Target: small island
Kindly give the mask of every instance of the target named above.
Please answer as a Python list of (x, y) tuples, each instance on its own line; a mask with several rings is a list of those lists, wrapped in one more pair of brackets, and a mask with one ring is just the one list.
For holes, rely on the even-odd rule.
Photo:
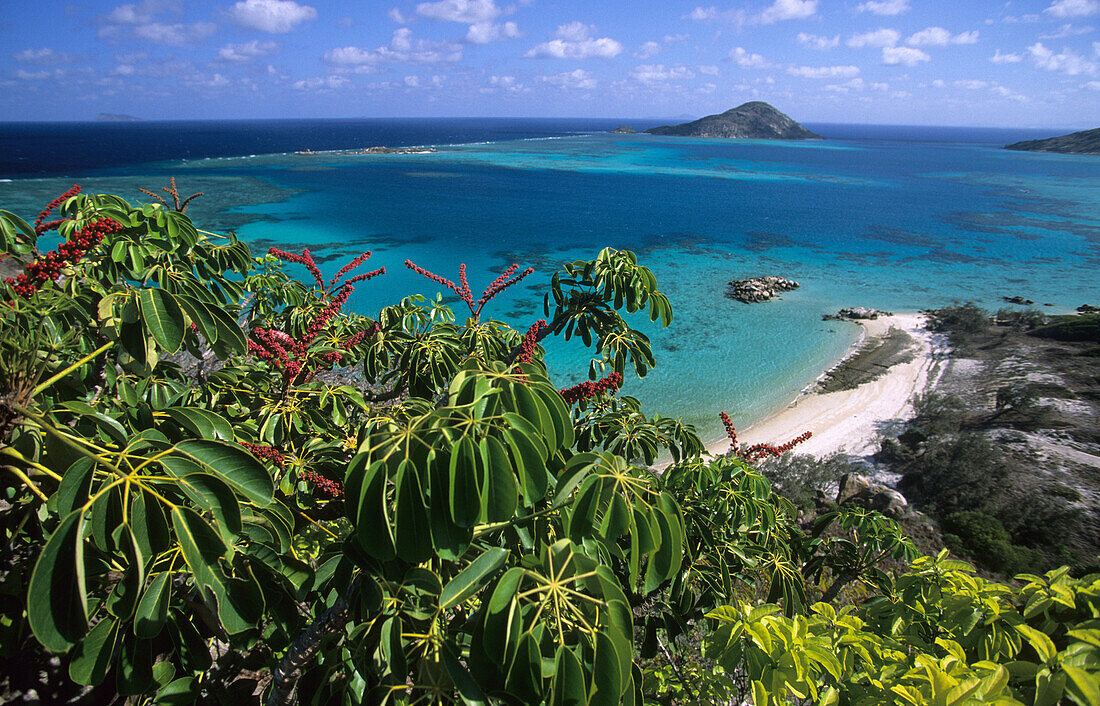
[(637, 130), (629, 125), (623, 125), (618, 127), (611, 131), (612, 133), (617, 134), (636, 134)]
[(659, 135), (714, 138), (757, 139), (821, 139), (820, 135), (815, 134), (767, 103), (753, 100), (720, 114), (706, 116), (697, 120), (677, 125), (656, 127), (645, 131), (648, 133)]
[(799, 287), (799, 283), (779, 276), (763, 276), (746, 279), (730, 281), (727, 286), (726, 296), (744, 303), (756, 303), (768, 301), (772, 299), (782, 292), (791, 291)]
[(96, 119), (97, 122), (129, 122), (142, 121), (143, 119), (138, 117), (126, 114), (103, 113), (99, 113)]
[(1023, 151), (1037, 151), (1067, 154), (1074, 154), (1095, 155), (1100, 154), (1100, 128), (1096, 128), (1047, 139), (1022, 141), (1008, 145), (1004, 149)]
[(415, 147), (397, 148), (381, 146), (373, 146), (365, 148), (346, 150), (330, 150), (316, 151), (308, 149), (297, 151), (293, 154), (300, 156), (338, 156), (361, 155), (384, 154), (428, 154), (437, 152), (437, 149), (428, 147)]

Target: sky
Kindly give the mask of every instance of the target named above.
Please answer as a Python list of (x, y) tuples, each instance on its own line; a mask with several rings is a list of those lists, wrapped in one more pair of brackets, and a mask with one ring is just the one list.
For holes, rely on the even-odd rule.
[(704, 115), (723, 111), (750, 100), (765, 100), (800, 122), (1027, 127), (1084, 129), (1100, 126), (1100, 0), (752, 0), (688, 2), (621, 2), (617, 0), (443, 0), (422, 2), (359, 0), (147, 0), (122, 4), (108, 0), (0, 0), (0, 120), (93, 120), (101, 113), (128, 114), (147, 119), (240, 119), (244, 118), (530, 116), (637, 118)]

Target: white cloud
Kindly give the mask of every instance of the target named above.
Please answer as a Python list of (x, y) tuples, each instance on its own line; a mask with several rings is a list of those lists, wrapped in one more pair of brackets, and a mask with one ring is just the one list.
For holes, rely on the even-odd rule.
[(857, 8), (857, 12), (869, 12), (876, 15), (885, 16), (894, 16), (907, 12), (910, 8), (907, 0), (884, 0), (880, 1), (871, 1), (860, 4)]
[(298, 4), (292, 0), (242, 0), (237, 2), (228, 10), (228, 14), (233, 21), (242, 26), (270, 33), (288, 33), (301, 23), (317, 18), (317, 10), (311, 6)]
[(766, 58), (759, 54), (751, 53), (740, 47), (736, 47), (729, 52), (729, 58), (734, 61), (742, 68), (767, 68), (772, 65)]
[(525, 90), (524, 85), (516, 80), (515, 76), (508, 75), (504, 76), (490, 76), (490, 85), (510, 93), (518, 93)]
[(341, 76), (327, 76), (323, 77), (315, 77), (294, 82), (291, 87), (297, 90), (315, 92), (328, 91), (338, 89), (348, 84), (349, 80), (345, 77)]
[(1021, 55), (1013, 53), (1004, 54), (1000, 50), (996, 50), (994, 56), (990, 57), (990, 61), (997, 64), (1019, 63), (1023, 58)]
[(1090, 81), (1085, 84), (1086, 87), (1095, 90), (1100, 91), (1100, 81)]
[(662, 47), (659, 43), (652, 41), (647, 41), (641, 45), (634, 55), (636, 58), (643, 59), (648, 59), (660, 53)]
[(109, 24), (147, 24), (153, 22), (157, 14), (164, 12), (178, 9), (178, 5), (173, 2), (167, 2), (163, 0), (144, 0), (143, 2), (132, 4), (124, 4), (116, 7), (103, 19)]
[(51, 48), (44, 47), (37, 49), (25, 49), (12, 55), (16, 62), (44, 66), (49, 66), (64, 63), (71, 61), (73, 57), (68, 53), (55, 50)]
[(814, 15), (817, 11), (818, 0), (775, 0), (774, 4), (759, 15), (759, 21), (763, 24), (771, 24), (779, 21), (795, 19), (802, 19)]
[(1054, 17), (1061, 18), (1079, 17), (1100, 14), (1100, 0), (1057, 0), (1043, 11)]
[(956, 87), (963, 88), (967, 90), (978, 90), (986, 88), (990, 85), (988, 82), (980, 80), (957, 80), (952, 83)]
[(1059, 29), (1052, 32), (1044, 33), (1039, 35), (1039, 39), (1058, 39), (1085, 34), (1092, 32), (1094, 28), (1091, 26), (1076, 26), (1070, 23), (1062, 25)]
[(338, 70), (367, 71), (373, 66), (384, 63), (431, 63), (454, 62), (462, 58), (462, 45), (445, 42), (436, 42), (421, 39), (413, 40), (411, 30), (405, 26), (394, 31), (390, 44), (373, 49), (350, 46), (332, 49), (324, 54), (323, 60)]
[(135, 25), (133, 32), (136, 37), (158, 44), (173, 46), (189, 46), (200, 42), (215, 33), (217, 28), (215, 24), (207, 22), (199, 22), (187, 24), (177, 23), (173, 24), (159, 23), (153, 23)]
[(720, 11), (714, 6), (706, 7), (697, 6), (693, 11), (682, 17), (696, 21), (716, 21), (725, 22), (737, 26), (741, 26), (749, 21), (749, 15), (743, 10), (739, 9), (735, 9)]
[(883, 47), (882, 54), (883, 63), (890, 65), (896, 65), (915, 66), (921, 62), (930, 61), (930, 56), (922, 50), (909, 47)]
[(694, 73), (687, 67), (682, 65), (666, 67), (663, 63), (654, 65), (640, 65), (630, 72), (630, 76), (640, 82), (649, 84), (677, 80), (694, 78)]
[(580, 89), (584, 90), (596, 88), (598, 84), (597, 80), (593, 78), (590, 72), (581, 69), (577, 69), (571, 72), (566, 72), (551, 76), (541, 76), (539, 80), (566, 89)]
[(850, 37), (846, 42), (847, 46), (854, 48), (875, 47), (891, 47), (897, 44), (900, 39), (900, 34), (897, 30), (884, 28)]
[(28, 71), (23, 69), (19, 69), (15, 73), (16, 78), (27, 81), (33, 81), (44, 80), (50, 78), (52, 74), (51, 71), (43, 69), (38, 71)]
[(409, 75), (404, 77), (404, 84), (408, 87), (420, 87), (420, 80), (418, 76), (413, 75)]
[(1063, 49), (1062, 53), (1056, 54), (1041, 43), (1037, 43), (1026, 48), (1034, 65), (1040, 68), (1069, 75), (1094, 75), (1097, 70), (1096, 64), (1068, 49)]
[(607, 37), (595, 38), (591, 36), (595, 31), (595, 27), (579, 22), (572, 22), (559, 26), (555, 34), (557, 38), (537, 45), (524, 54), (528, 57), (539, 57), (577, 59), (598, 58), (611, 58), (623, 52), (623, 45), (615, 40)]
[(501, 9), (497, 7), (494, 0), (442, 0), (438, 2), (423, 2), (418, 4), (415, 9), (417, 14), (427, 18), (435, 20), (471, 24), (491, 22), (497, 19), (502, 13)]
[(826, 50), (837, 47), (840, 41), (839, 34), (831, 38), (802, 32), (797, 35), (797, 41), (802, 45), (815, 50)]
[(387, 16), (393, 21), (399, 24), (407, 24), (408, 20), (401, 12), (399, 8), (393, 7), (387, 12)]
[(718, 67), (713, 65), (701, 65), (696, 67), (699, 73), (705, 75), (718, 76), (720, 72)]
[(791, 75), (804, 78), (823, 79), (853, 78), (860, 73), (860, 69), (852, 65), (846, 66), (829, 66), (813, 67), (807, 66), (791, 67), (786, 70)]
[(681, 42), (686, 40), (691, 36), (684, 33), (679, 33), (674, 35), (670, 34), (666, 34), (662, 39), (662, 42), (668, 44)]
[(841, 84), (830, 84), (825, 86), (824, 89), (831, 92), (844, 93), (848, 93), (854, 91), (862, 91), (864, 88), (864, 83), (862, 78), (857, 77)]
[(951, 44), (977, 44), (979, 33), (975, 30), (954, 35), (946, 29), (934, 25), (911, 35), (905, 42), (911, 46), (947, 46)]
[(272, 41), (261, 42), (256, 40), (241, 44), (229, 44), (222, 47), (218, 50), (218, 60), (240, 63), (247, 62), (259, 57), (268, 56), (277, 52), (280, 47), (279, 43)]
[(477, 44), (485, 44), (504, 39), (512, 39), (520, 37), (521, 33), (515, 22), (508, 21), (503, 23), (494, 23), (490, 22), (471, 24), (466, 35), (466, 41)]

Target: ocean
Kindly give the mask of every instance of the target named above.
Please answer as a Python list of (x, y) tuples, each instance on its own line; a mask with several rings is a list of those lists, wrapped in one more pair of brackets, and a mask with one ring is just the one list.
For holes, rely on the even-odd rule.
[[(652, 126), (654, 121), (544, 119), (365, 119), (163, 123), (0, 123), (0, 207), (32, 219), (42, 204), (74, 183), (136, 201), (148, 200), (136, 187), (160, 188), (174, 175), (183, 194), (204, 192), (187, 212), (202, 228), (235, 232), (259, 253), (272, 246), (313, 251), (327, 273), (369, 248), (372, 267), (386, 265), (387, 275), (359, 287), (348, 306), (369, 314), (411, 292), (433, 296), (440, 288), (403, 267), (406, 258), (453, 280), (465, 262), (475, 291), (512, 263), (536, 268), (535, 274), (487, 306), (487, 313), (523, 330), (542, 315), (542, 296), (553, 272), (565, 261), (591, 258), (604, 246), (633, 250), (653, 270), (676, 310), (674, 324), (662, 331), (641, 318), (634, 324), (652, 337), (658, 365), (644, 380), (629, 380), (624, 391), (643, 400), (647, 412), (679, 417), (697, 426), (706, 441), (723, 435), (717, 412), (726, 409), (739, 429), (785, 405), (847, 351), (860, 334), (856, 325), (821, 319), (841, 307), (864, 306), (901, 312), (971, 301), (993, 310), (1006, 306), (1002, 296), (1024, 296), (1045, 313), (1067, 313), (1082, 303), (1100, 304), (1100, 158), (1006, 151), (1003, 144), (1050, 135), (1036, 130), (806, 124), (827, 139), (806, 142), (734, 141), (610, 134), (615, 125)], [(744, 305), (723, 296), (729, 280), (769, 274), (796, 279), (802, 287), (767, 304)], [(588, 356), (579, 344), (548, 339), (550, 371), (561, 388), (585, 378)], [(437, 147), (429, 154), (295, 155), (294, 151), (356, 149), (373, 145)]]

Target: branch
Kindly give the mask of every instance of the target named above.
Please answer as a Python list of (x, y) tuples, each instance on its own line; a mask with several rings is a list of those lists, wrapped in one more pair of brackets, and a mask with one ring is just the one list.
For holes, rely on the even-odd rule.
[[(333, 606), (321, 613), (291, 645), (283, 658), (273, 671), (272, 689), (268, 698), (267, 706), (293, 706), (297, 701), (295, 691), (298, 680), (319, 649), (324, 638), (340, 629), (350, 613), (350, 606), (347, 598), (340, 598)], [(353, 585), (350, 593), (354, 593), (357, 585)]]

